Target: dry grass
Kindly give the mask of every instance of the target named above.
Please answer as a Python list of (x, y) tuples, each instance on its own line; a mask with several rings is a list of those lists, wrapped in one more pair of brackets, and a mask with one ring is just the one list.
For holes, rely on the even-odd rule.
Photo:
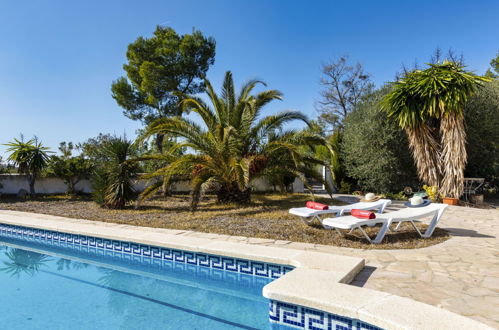
[[(431, 239), (421, 239), (410, 226), (403, 227), (398, 233), (391, 233), (387, 234), (382, 244), (374, 245), (368, 244), (365, 239), (350, 235), (344, 237), (331, 230), (325, 230), (319, 225), (309, 226), (305, 224), (297, 217), (288, 214), (288, 208), (304, 205), (311, 196), (304, 194), (276, 195), (269, 194), (258, 194), (253, 196), (253, 202), (247, 206), (227, 205), (217, 205), (211, 197), (207, 197), (200, 203), (198, 211), (194, 213), (189, 210), (190, 196), (176, 196), (170, 197), (166, 200), (157, 199), (146, 202), (141, 209), (110, 210), (101, 208), (87, 197), (44, 196), (34, 200), (21, 201), (15, 198), (2, 197), (0, 201), (0, 209), (5, 209), (40, 213), (67, 217), (151, 227), (190, 230), (231, 235), (253, 237), (356, 248), (375, 249), (407, 249), (424, 247), (436, 244), (448, 239), (448, 233), (444, 230), (437, 228)], [(379, 228), (374, 227), (367, 230), (370, 235), (374, 237)], [(319, 202), (330, 203), (330, 200), (318, 198)]]

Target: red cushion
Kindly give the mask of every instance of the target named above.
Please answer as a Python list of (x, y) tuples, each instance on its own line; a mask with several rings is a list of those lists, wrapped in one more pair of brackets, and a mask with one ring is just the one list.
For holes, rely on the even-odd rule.
[(353, 209), (351, 211), (351, 215), (358, 218), (363, 219), (375, 219), (376, 217), (375, 213), (370, 211), (365, 210)]
[(328, 205), (323, 204), (311, 201), (307, 201), (306, 206), (308, 208), (314, 209), (317, 210), (328, 210)]

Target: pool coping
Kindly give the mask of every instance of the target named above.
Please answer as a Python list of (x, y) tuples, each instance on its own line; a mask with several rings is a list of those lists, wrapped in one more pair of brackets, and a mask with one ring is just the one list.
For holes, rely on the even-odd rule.
[(348, 285), (365, 264), (364, 259), (360, 258), (326, 253), (257, 245), (240, 242), (231, 242), (181, 235), (188, 231), (126, 225), (24, 212), (0, 210), (0, 223), (104, 238), (190, 251), (292, 266), (294, 269), (264, 287), (263, 294), (268, 299), (311, 308), (367, 322), (382, 328), (393, 329), (409, 329), (414, 328), (437, 329), (445, 328), (464, 329), (492, 329), (482, 323), (452, 312), (407, 298), (370, 289)]

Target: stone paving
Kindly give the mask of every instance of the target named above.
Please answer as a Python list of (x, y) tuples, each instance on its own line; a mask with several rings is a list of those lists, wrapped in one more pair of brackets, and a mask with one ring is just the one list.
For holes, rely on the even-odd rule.
[(445, 214), (440, 226), (450, 231), (452, 238), (442, 244), (417, 250), (367, 251), (349, 251), (344, 254), (362, 256), (366, 259), (367, 267), (357, 277), (352, 284), (362, 286), (403, 296), (441, 307), (472, 318), (499, 329), (499, 210), (490, 210), (456, 207), (451, 207)]
[[(355, 279), (352, 284), (407, 297), (452, 311), (474, 319), (499, 329), (499, 209), (478, 209), (453, 206), (448, 208), (438, 226), (448, 230), (453, 236), (446, 242), (426, 248), (411, 250), (363, 250), (266, 239), (239, 237), (190, 232), (183, 234), (210, 238), (243, 241), (251, 244), (268, 245), (278, 245), (285, 248), (312, 250), (330, 253), (362, 257), (366, 259), (366, 267)], [(393, 203), (391, 210), (400, 208), (401, 203)]]

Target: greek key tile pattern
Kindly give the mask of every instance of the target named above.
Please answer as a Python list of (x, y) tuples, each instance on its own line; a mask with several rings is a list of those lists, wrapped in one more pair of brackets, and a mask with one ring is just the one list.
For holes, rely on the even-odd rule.
[(121, 241), (89, 236), (59, 232), (27, 227), (10, 225), (0, 223), (0, 235), (17, 239), (33, 241), (53, 246), (62, 246), (80, 249), (94, 249), (103, 255), (108, 254), (119, 254), (129, 258), (146, 257), (155, 260), (159, 260), (172, 261), (178, 263), (197, 266), (262, 277), (276, 279), (293, 269), (292, 266), (274, 264), (249, 260), (174, 249), (147, 245), (131, 242)]
[(379, 327), (363, 322), (359, 320), (341, 316), (334, 314), (321, 311), (302, 306), (284, 303), (279, 301), (275, 301), (271, 300), (269, 303), (269, 316), (272, 323), (298, 329), (315, 330), (382, 330)]

